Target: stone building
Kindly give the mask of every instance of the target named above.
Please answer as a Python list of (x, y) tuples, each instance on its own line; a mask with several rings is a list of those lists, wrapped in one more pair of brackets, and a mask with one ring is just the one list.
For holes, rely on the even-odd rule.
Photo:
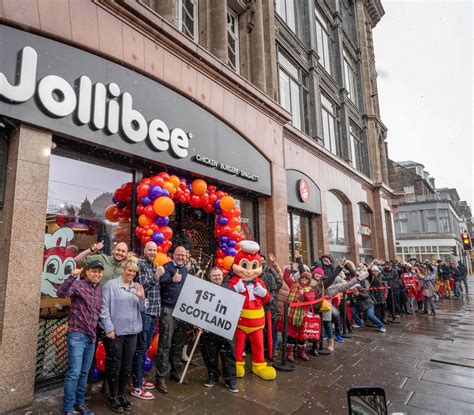
[(416, 258), (421, 261), (442, 259), (448, 261), (452, 259), (467, 261), (467, 256), (462, 247), (461, 238), (461, 233), (470, 229), (472, 221), (469, 205), (465, 201), (461, 201), (457, 190), (452, 188), (435, 188), (435, 179), (431, 177), (422, 164), (413, 161), (395, 162), (389, 159), (389, 170), (390, 184), (394, 191), (403, 195), (399, 201), (399, 206), (395, 218), (396, 250), (398, 260), (407, 261), (411, 258)]
[[(326, 252), (354, 260), (395, 257), (393, 215), (398, 199), (389, 185), (386, 140), (387, 130), (380, 118), (372, 30), (385, 13), (379, 0), (319, 0), (314, 2), (286, 0), (125, 0), (110, 1), (0, 0), (0, 253), (0, 354), (5, 357), (0, 364), (0, 409), (6, 411), (29, 404), (35, 387), (61, 376), (65, 364), (64, 333), (69, 302), (55, 298), (55, 289), (73, 265), (74, 253), (103, 238), (108, 254), (119, 236), (139, 252), (140, 245), (132, 235), (137, 219), (133, 208), (131, 222), (111, 223), (102, 210), (119, 187), (165, 170), (191, 179), (199, 176), (233, 194), (242, 213), (242, 234), (259, 241), (265, 254), (273, 251), (283, 266), (298, 249), (309, 264)], [(191, 231), (203, 255), (211, 255), (213, 221), (181, 205), (172, 220), (176, 231)], [(50, 253), (61, 247), (62, 257), (54, 264)], [(89, 200), (87, 218), (79, 214), (84, 201)]]

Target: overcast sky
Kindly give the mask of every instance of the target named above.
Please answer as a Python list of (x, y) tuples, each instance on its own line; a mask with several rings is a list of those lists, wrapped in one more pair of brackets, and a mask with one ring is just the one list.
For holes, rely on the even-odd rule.
[(381, 117), (388, 129), (389, 157), (396, 161), (412, 160), (424, 164), (425, 168), (436, 180), (436, 187), (456, 187), (462, 200), (467, 200), (473, 208), (473, 164), (473, 31), (474, 1), (447, 0), (443, 1), (419, 0), (382, 0), (385, 14), (374, 30), (375, 52), (378, 80)]

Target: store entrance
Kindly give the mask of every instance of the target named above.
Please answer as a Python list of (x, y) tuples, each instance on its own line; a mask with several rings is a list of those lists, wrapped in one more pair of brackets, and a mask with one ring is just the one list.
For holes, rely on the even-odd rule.
[(214, 258), (215, 246), (215, 239), (213, 235), (214, 227), (214, 214), (207, 213), (202, 209), (195, 208), (188, 205), (181, 204), (177, 204), (174, 219), (171, 223), (175, 238), (174, 246), (178, 243), (183, 243), (190, 251), (191, 261), (194, 275), (200, 276), (207, 273), (212, 266)]

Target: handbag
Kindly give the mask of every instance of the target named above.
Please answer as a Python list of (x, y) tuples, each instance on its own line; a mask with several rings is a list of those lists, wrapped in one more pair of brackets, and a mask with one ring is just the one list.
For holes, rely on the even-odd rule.
[(321, 321), (320, 316), (315, 314), (311, 312), (305, 313), (304, 320), (303, 328), (301, 341), (302, 340), (319, 341), (320, 339), (321, 325)]
[(320, 306), (320, 310), (318, 310), (322, 313), (331, 310), (331, 302), (325, 299), (324, 300), (325, 293), (324, 289), (324, 285), (323, 284), (322, 295), (323, 301), (322, 301)]

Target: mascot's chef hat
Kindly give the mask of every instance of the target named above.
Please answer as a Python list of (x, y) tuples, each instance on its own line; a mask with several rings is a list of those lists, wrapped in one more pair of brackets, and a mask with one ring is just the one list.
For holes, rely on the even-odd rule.
[(260, 247), (258, 243), (254, 241), (246, 240), (244, 240), (239, 243), (240, 248), (245, 252), (251, 254), (257, 253), (260, 249)]

